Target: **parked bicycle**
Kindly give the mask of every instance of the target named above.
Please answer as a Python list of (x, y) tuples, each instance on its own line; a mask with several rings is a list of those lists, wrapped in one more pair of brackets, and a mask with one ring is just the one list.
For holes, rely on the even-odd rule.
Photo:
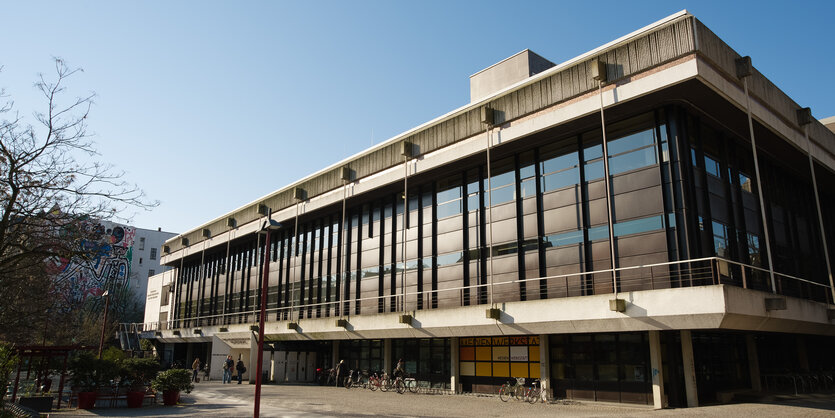
[(406, 388), (412, 393), (417, 393), (418, 386), (417, 381), (415, 378), (409, 377), (404, 377), (403, 381)]
[(366, 370), (350, 370), (344, 386), (349, 389), (353, 387), (368, 388), (369, 382), (369, 372)]
[(379, 376), (376, 372), (369, 376), (368, 381), (368, 386), (371, 391), (375, 391), (379, 388), (383, 391), (383, 381), (381, 376)]
[(389, 376), (386, 372), (383, 372), (381, 376), (380, 377), (380, 389), (382, 392), (386, 392), (391, 389), (393, 388), (393, 382)]
[(502, 401), (506, 402), (512, 397), (519, 399), (523, 398), (525, 389), (523, 385), (525, 378), (516, 378), (510, 380), (506, 383), (502, 385), (499, 391), (499, 396)]
[(543, 391), (541, 385), (541, 379), (535, 379), (531, 386), (527, 388), (524, 395), (524, 399), (528, 402), (532, 404), (537, 402), (541, 399), (543, 402), (547, 402), (547, 391)]

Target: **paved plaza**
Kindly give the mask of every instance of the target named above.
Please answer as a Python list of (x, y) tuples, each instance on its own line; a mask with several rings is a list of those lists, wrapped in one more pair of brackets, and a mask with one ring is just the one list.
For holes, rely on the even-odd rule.
[[(670, 409), (657, 411), (645, 406), (632, 406), (591, 402), (564, 402), (529, 404), (517, 401), (501, 402), (496, 396), (416, 394), (405, 394), (373, 392), (366, 389), (352, 389), (299, 385), (265, 385), (262, 390), (261, 417), (372, 416), (415, 417), (506, 417), (510, 416), (627, 417), (670, 417), (674, 416), (711, 417), (835, 417), (835, 395), (822, 395), (772, 401), (772, 403), (720, 405), (686, 409)], [(197, 384), (193, 393), (181, 396), (181, 403), (176, 406), (149, 406), (138, 409), (120, 408), (85, 410), (63, 410), (49, 415), (59, 417), (82, 416), (122, 417), (127, 416), (204, 416), (243, 417), (252, 416), (254, 385), (220, 384), (213, 381)]]

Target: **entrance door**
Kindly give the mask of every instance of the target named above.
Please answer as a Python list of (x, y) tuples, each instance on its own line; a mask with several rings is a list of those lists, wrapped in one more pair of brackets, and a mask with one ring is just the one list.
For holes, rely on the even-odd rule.
[(276, 351), (274, 359), (275, 359), (275, 372), (274, 381), (279, 382), (285, 382), (287, 377), (286, 373), (287, 371), (287, 351)]
[(316, 360), (316, 352), (307, 352), (306, 359), (306, 382), (312, 382), (315, 380)]
[(298, 370), (299, 366), (298, 357), (298, 352), (290, 351), (292, 352), (288, 352), (287, 361), (287, 382), (298, 382)]

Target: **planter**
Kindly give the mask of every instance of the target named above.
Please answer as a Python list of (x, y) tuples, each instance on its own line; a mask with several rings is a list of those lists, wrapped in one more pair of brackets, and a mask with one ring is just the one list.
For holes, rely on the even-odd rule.
[(163, 401), (164, 405), (176, 405), (179, 399), (179, 390), (163, 390)]
[(97, 396), (96, 392), (79, 392), (78, 397), (78, 409), (92, 409), (95, 404)]
[(18, 402), (19, 405), (33, 410), (39, 412), (51, 412), (53, 401), (53, 396), (28, 396), (26, 397), (21, 397)]
[(143, 403), (145, 395), (145, 391), (130, 391), (125, 394), (128, 408), (140, 408)]

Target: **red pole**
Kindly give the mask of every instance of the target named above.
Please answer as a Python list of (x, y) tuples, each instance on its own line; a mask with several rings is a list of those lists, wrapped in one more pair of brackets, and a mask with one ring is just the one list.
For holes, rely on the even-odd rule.
[(61, 398), (63, 394), (64, 382), (67, 368), (68, 352), (64, 352), (64, 360), (61, 375), (58, 393), (57, 409), (60, 409), (61, 405)]
[(98, 356), (99, 359), (101, 359), (102, 355), (106, 327), (107, 325), (107, 316), (108, 318), (109, 301), (110, 297), (108, 293), (105, 297), (106, 302), (105, 304), (104, 317), (104, 321), (102, 327)]
[(254, 406), (254, 418), (259, 418), (260, 408), (260, 400), (261, 390), (263, 350), (267, 297), (268, 284), (269, 264), (270, 260), (268, 259), (270, 242), (270, 229), (269, 224), (271, 216), (271, 211), (267, 218), (267, 226), (263, 263), (263, 274), (261, 290), (261, 304), (259, 326), (259, 331), (256, 373), (256, 382)]
[(15, 381), (12, 397), (11, 401), (14, 403), (16, 399), (16, 395), (18, 390), (19, 382), (23, 359), (22, 352), (18, 350), (18, 364)]

